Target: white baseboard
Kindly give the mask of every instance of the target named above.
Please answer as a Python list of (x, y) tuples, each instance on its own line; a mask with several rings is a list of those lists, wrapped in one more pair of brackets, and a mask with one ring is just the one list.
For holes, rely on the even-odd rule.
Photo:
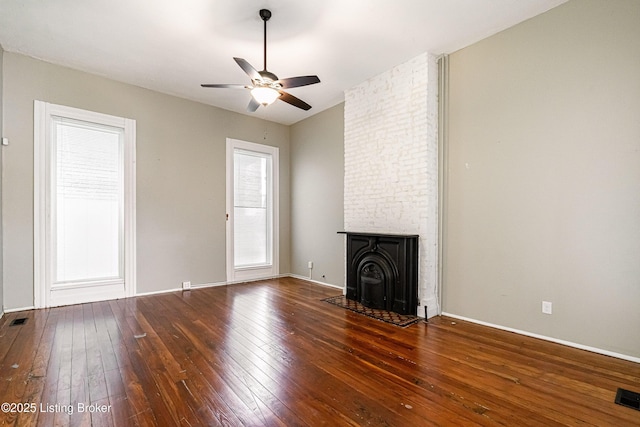
[(309, 277), (293, 274), (286, 274), (288, 275), (284, 275), (284, 277), (289, 277), (293, 278), (307, 281), (316, 284), (329, 287), (335, 288), (344, 291), (344, 286), (341, 286), (325, 282), (323, 282), (311, 279)]
[(210, 287), (225, 286), (231, 283), (223, 282), (213, 282), (215, 283), (192, 284), (190, 289), (176, 288), (169, 289), (149, 292), (138, 293), (134, 296), (145, 296), (161, 294), (182, 291), (186, 291)]
[(486, 322), (453, 314), (451, 313), (443, 312), (442, 315), (477, 324), (515, 333), (526, 336), (556, 343), (575, 348), (592, 352), (625, 360), (637, 363), (640, 363), (640, 358), (610, 351), (567, 341), (516, 329)]
[[(180, 291), (184, 291), (207, 288), (212, 287), (217, 287), (244, 283), (248, 283), (272, 279), (277, 278), (290, 277), (294, 277), (289, 274), (281, 274), (281, 275), (252, 279), (246, 279), (234, 281), (228, 281), (216, 282), (197, 284), (192, 284), (190, 289), (177, 288), (155, 291), (140, 293), (136, 293), (135, 297), (136, 296), (145, 296), (161, 294)], [(308, 279), (301, 277), (306, 280)]]
[(269, 276), (257, 278), (249, 278), (241, 279), (233, 281), (220, 282), (220, 286), (237, 284), (246, 283), (256, 282), (266, 280), (276, 279), (285, 277), (289, 276), (286, 274), (278, 274), (280, 275)]
[(10, 309), (5, 309), (5, 313), (10, 313), (22, 311), (34, 310), (35, 308), (35, 306), (31, 306), (27, 307)]
[(180, 291), (184, 290), (181, 288), (174, 288), (170, 289), (155, 291), (138, 293), (138, 291), (134, 296), (134, 297), (145, 296), (155, 295)]
[(207, 283), (192, 285), (191, 289), (196, 289), (212, 287), (226, 286), (230, 283), (224, 282), (213, 282), (211, 283)]

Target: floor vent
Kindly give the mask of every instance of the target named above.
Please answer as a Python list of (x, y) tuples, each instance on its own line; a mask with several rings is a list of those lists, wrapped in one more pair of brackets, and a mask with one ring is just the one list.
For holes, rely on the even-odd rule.
[(619, 387), (616, 396), (615, 403), (624, 406), (628, 407), (633, 409), (640, 410), (640, 393), (634, 392), (620, 388)]
[(27, 319), (28, 318), (15, 318), (10, 324), (10, 326), (14, 326), (23, 325), (26, 323)]

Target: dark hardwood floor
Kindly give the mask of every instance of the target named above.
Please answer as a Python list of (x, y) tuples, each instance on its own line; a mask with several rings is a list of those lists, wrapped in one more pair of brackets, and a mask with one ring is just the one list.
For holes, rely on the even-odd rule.
[[(402, 329), (320, 301), (341, 291), (290, 278), (246, 284), (7, 314), (0, 322), (0, 403), (9, 403), (9, 412), (0, 412), (0, 425), (149, 426), (321, 426), (361, 425), (366, 426), (493, 425), (520, 426), (586, 425), (607, 426), (640, 425), (640, 412), (613, 403), (618, 386), (640, 392), (640, 365), (453, 319), (437, 318)], [(23, 326), (9, 326), (12, 320), (23, 317), (28, 319)]]

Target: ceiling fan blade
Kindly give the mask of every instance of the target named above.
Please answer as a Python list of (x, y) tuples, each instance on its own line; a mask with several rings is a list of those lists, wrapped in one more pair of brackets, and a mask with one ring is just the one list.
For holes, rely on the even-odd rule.
[(251, 98), (249, 105), (248, 103), (247, 110), (249, 112), (255, 112), (260, 105), (261, 104), (252, 97)]
[(245, 60), (241, 58), (234, 57), (234, 59), (238, 65), (242, 68), (249, 77), (253, 80), (261, 81), (263, 79), (262, 78), (258, 71), (249, 63)]
[(309, 76), (301, 76), (281, 79), (276, 82), (282, 85), (282, 87), (286, 89), (315, 84), (320, 82), (320, 79), (314, 75)]
[(242, 89), (246, 88), (246, 85), (238, 84), (201, 84), (202, 87), (209, 88), (229, 88)]
[(298, 98), (288, 93), (283, 91), (278, 92), (282, 95), (277, 99), (279, 99), (294, 106), (302, 109), (306, 111), (312, 108), (310, 105)]

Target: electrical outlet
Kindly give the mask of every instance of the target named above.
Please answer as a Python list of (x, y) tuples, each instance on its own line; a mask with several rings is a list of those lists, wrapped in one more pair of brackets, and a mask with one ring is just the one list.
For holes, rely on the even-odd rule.
[(547, 314), (552, 314), (552, 302), (544, 301), (542, 301), (542, 313)]
[(309, 261), (308, 263), (308, 267), (309, 269), (313, 269), (313, 261)]
[(182, 283), (182, 288), (186, 290), (191, 289), (191, 282), (189, 281), (185, 281), (183, 282)]

